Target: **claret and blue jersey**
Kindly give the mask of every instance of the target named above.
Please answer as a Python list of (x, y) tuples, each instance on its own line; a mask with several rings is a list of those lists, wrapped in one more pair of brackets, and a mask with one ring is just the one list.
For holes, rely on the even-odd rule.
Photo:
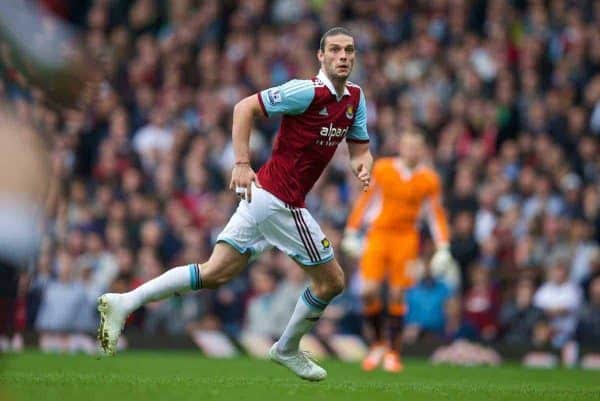
[(367, 130), (366, 101), (360, 86), (347, 82), (343, 95), (338, 96), (332, 83), (321, 70), (317, 76), (309, 80), (292, 80), (282, 85), (264, 90), (258, 93), (258, 98), (264, 114), (268, 117), (282, 115), (281, 125), (274, 144), (271, 159), (258, 171), (258, 180), (265, 189), (292, 206), (303, 207), (305, 197), (321, 174), (341, 141), (364, 143), (369, 141)]

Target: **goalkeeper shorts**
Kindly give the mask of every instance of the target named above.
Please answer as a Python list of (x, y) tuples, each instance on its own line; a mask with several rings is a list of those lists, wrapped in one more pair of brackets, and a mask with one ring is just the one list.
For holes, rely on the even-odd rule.
[(403, 232), (391, 232), (388, 230), (373, 230), (368, 233), (366, 238), (362, 256), (360, 260), (360, 272), (362, 280), (371, 281), (380, 283), (386, 280), (391, 287), (400, 288), (409, 288), (415, 283), (414, 275), (411, 269), (412, 263), (417, 260), (419, 248), (419, 238), (418, 233), (414, 230)]

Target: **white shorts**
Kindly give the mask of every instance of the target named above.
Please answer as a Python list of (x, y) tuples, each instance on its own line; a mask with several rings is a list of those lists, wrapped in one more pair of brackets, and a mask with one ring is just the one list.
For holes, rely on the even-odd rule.
[(245, 199), (240, 202), (237, 209), (222, 232), (218, 235), (217, 242), (227, 243), (243, 254), (251, 252), (251, 259), (255, 259), (265, 250), (276, 247), (302, 265), (307, 266), (313, 266), (325, 263), (335, 258), (331, 242), (326, 238), (318, 224), (306, 208), (299, 208), (288, 205), (269, 192), (252, 185), (252, 202), (248, 203)]

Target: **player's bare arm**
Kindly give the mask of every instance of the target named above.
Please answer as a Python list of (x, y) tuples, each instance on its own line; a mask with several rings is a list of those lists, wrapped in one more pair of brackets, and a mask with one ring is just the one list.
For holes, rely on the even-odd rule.
[(253, 119), (261, 113), (260, 105), (256, 95), (252, 95), (243, 99), (235, 105), (233, 112), (232, 137), (235, 160), (235, 164), (232, 173), (231, 181), (229, 186), (231, 190), (235, 190), (239, 197), (246, 197), (249, 203), (252, 197), (251, 190), (251, 183), (253, 182), (258, 186), (256, 175), (251, 166), (249, 144)]
[[(442, 193), (440, 179), (434, 172), (430, 179), (430, 196), (425, 200), (427, 218), (437, 249), (431, 260), (431, 265), (434, 273), (438, 275), (456, 268), (449, 247), (449, 233), (446, 215), (441, 197)], [(414, 169), (421, 164), (425, 156), (426, 145), (424, 133), (415, 129), (404, 131), (399, 143), (399, 162), (403, 164), (410, 169)]]
[(369, 186), (371, 177), (371, 172), (373, 164), (373, 158), (370, 152), (368, 143), (357, 143), (349, 142), (348, 146), (350, 157), (351, 170), (360, 181), (361, 182), (363, 191), (367, 190)]

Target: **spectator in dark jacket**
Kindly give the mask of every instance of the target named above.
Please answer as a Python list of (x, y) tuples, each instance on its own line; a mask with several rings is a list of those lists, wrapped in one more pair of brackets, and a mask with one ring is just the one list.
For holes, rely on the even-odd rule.
[(600, 339), (600, 276), (597, 276), (591, 281), (589, 289), (589, 302), (582, 309), (579, 314), (579, 322), (576, 329), (576, 338), (582, 345), (597, 346)]
[(502, 331), (502, 338), (505, 343), (511, 345), (532, 345), (533, 333), (536, 325), (544, 320), (544, 316), (543, 311), (533, 305), (533, 297), (535, 290), (535, 284), (529, 279), (522, 279), (517, 282), (513, 297), (503, 305), (500, 314), (500, 323)]

